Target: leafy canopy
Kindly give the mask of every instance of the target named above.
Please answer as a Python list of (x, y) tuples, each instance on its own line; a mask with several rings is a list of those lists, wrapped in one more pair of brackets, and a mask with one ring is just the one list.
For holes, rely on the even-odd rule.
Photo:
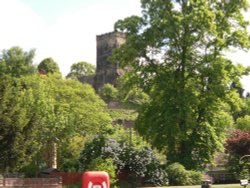
[(46, 58), (42, 60), (38, 66), (38, 69), (39, 73), (44, 74), (49, 74), (60, 73), (58, 65), (52, 58)]
[(106, 111), (105, 103), (100, 99), (91, 86), (82, 84), (74, 80), (64, 80), (52, 75), (47, 76), (31, 75), (20, 78), (11, 78), (7, 77), (0, 82), (0, 107), (0, 120), (1, 124), (0, 129), (1, 153), (0, 157), (1, 161), (0, 166), (0, 171), (13, 170), (17, 170), (26, 165), (33, 160), (40, 166), (44, 162), (44, 158), (37, 157), (42, 153), (51, 152), (48, 151), (50, 143), (57, 143), (58, 147), (67, 147), (71, 138), (78, 135), (82, 136), (99, 133), (105, 130), (107, 125), (111, 124), (111, 119), (109, 115)]
[(71, 67), (70, 73), (66, 76), (68, 78), (75, 79), (85, 76), (93, 75), (95, 72), (95, 66), (89, 63), (82, 61), (83, 62), (74, 63)]
[(247, 30), (248, 23), (244, 19), (242, 11), (248, 8), (247, 0), (225, 1), (215, 0), (211, 1), (203, 0), (194, 1), (190, 0), (181, 1), (159, 0), (142, 0), (142, 17), (132, 16), (123, 20), (119, 20), (115, 25), (115, 31), (126, 32), (127, 42), (114, 52), (112, 59), (119, 61), (122, 66), (131, 66), (131, 71), (128, 77), (128, 83), (141, 87), (150, 97), (150, 102), (141, 109), (136, 125), (137, 131), (156, 147), (164, 151), (169, 162), (179, 162), (189, 169), (203, 169), (206, 163), (212, 162), (215, 153), (223, 148), (227, 128), (233, 123), (231, 113), (240, 107), (241, 100), (235, 88), (231, 87), (232, 83), (241, 87), (240, 77), (248, 72), (242, 65), (236, 65), (225, 56), (225, 52), (234, 48), (249, 49), (249, 37)]
[(27, 75), (32, 74), (36, 72), (36, 69), (33, 63), (33, 59), (35, 55), (35, 50), (33, 49), (27, 52), (23, 51), (23, 49), (19, 47), (15, 46), (7, 50), (3, 50), (1, 55), (0, 56), (0, 77), (5, 76), (3, 75), (8, 75), (12, 77), (20, 77), (24, 75)]

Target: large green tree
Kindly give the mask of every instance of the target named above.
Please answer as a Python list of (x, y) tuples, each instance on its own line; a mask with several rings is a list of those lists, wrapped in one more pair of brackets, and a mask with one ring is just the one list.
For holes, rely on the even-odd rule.
[(36, 69), (33, 63), (33, 59), (35, 55), (35, 50), (33, 49), (27, 52), (25, 52), (22, 48), (18, 47), (13, 47), (7, 50), (3, 50), (1, 55), (0, 56), (0, 76), (7, 75), (14, 77), (20, 77), (20, 76), (32, 74), (36, 72)]
[(38, 110), (39, 106), (38, 100), (40, 94), (37, 89), (33, 88), (27, 88), (27, 86), (21, 79), (15, 78), (5, 77), (1, 79), (0, 86), (0, 143), (1, 141), (0, 150), (1, 150), (0, 157), (0, 172), (5, 171), (14, 171), (19, 169), (23, 166), (28, 164), (33, 156), (39, 148), (39, 144), (37, 141), (37, 134), (39, 130), (38, 126), (39, 126)]
[(75, 63), (71, 66), (71, 68), (70, 73), (65, 77), (72, 79), (76, 79), (83, 76), (93, 75), (95, 72), (95, 66), (89, 63), (83, 61)]
[(38, 66), (38, 71), (42, 74), (56, 74), (54, 73), (60, 74), (60, 71), (57, 63), (50, 57), (48, 58), (46, 58), (42, 60)]
[(206, 163), (210, 163), (213, 159), (213, 155), (222, 148), (227, 127), (232, 123), (231, 112), (239, 108), (240, 100), (239, 96), (232, 84), (240, 86), (240, 77), (246, 72), (243, 66), (233, 64), (231, 60), (226, 58), (225, 53), (232, 48), (238, 48), (245, 49), (249, 47), (249, 36), (246, 29), (248, 24), (244, 19), (242, 11), (248, 8), (247, 0), (224, 1), (218, 0), (141, 0), (142, 9), (142, 17), (134, 16), (116, 22), (115, 27), (117, 31), (125, 32), (127, 37), (126, 43), (113, 54), (113, 59), (119, 60), (121, 65), (131, 67), (131, 73), (127, 75), (130, 83), (135, 83), (144, 89), (151, 97), (150, 103), (141, 109), (136, 125), (137, 130), (156, 147), (166, 152), (167, 160), (171, 162), (181, 162), (187, 168), (202, 169)]
[(56, 166), (56, 158), (57, 150), (62, 147), (66, 147), (72, 137), (77, 136), (84, 136), (92, 134), (97, 134), (104, 130), (107, 125), (111, 124), (111, 119), (109, 115), (106, 111), (105, 103), (100, 99), (91, 86), (82, 84), (77, 81), (60, 79), (55, 75), (41, 76), (36, 74), (19, 78), (13, 78), (7, 77), (0, 82), (0, 135), (1, 146), (0, 163), (0, 171), (13, 171), (17, 170), (33, 161), (40, 167), (48, 167), (52, 165)]
[(65, 147), (71, 138), (77, 135), (84, 136), (91, 134), (97, 134), (104, 130), (107, 125), (111, 123), (111, 119), (106, 111), (104, 102), (100, 99), (91, 86), (86, 84), (84, 85), (74, 80), (68, 80), (60, 79), (54, 75), (49, 75), (36, 78), (39, 80), (29, 84), (34, 88), (36, 84), (40, 84), (41, 99), (39, 104), (40, 106), (39, 116), (40, 130), (40, 141), (44, 143), (44, 148), (47, 154), (47, 165), (56, 167), (56, 162), (57, 149), (61, 147)]

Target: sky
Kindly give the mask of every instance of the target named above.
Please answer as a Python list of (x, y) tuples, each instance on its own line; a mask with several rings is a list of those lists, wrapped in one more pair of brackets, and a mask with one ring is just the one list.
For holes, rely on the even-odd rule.
[[(58, 64), (61, 72), (65, 76), (69, 73), (71, 65), (76, 62), (85, 61), (96, 65), (96, 35), (107, 33), (113, 31), (114, 23), (118, 20), (133, 15), (141, 15), (140, 0), (0, 0), (0, 22), (1, 26), (0, 33), (0, 51), (4, 49), (8, 49), (14, 46), (18, 46), (22, 48), (26, 51), (35, 48), (36, 52), (35, 63), (38, 64), (44, 59), (51, 56)], [(229, 54), (229, 58), (236, 62), (239, 62), (246, 66), (250, 66), (250, 52), (233, 52)], [(250, 77), (244, 77), (242, 82), (246, 90), (250, 92)], [(245, 14), (247, 20), (250, 20), (250, 12)]]
[(0, 0), (0, 22), (1, 26), (0, 33), (0, 50), (8, 49), (14, 46), (19, 46), (26, 51), (35, 48), (36, 52), (35, 63), (39, 64), (44, 58), (51, 57), (58, 63), (60, 70), (64, 76), (68, 74), (70, 70), (70, 66), (74, 63), (81, 61), (85, 61), (96, 65), (96, 35), (112, 32), (114, 24), (117, 20), (133, 15), (140, 15), (140, 0)]

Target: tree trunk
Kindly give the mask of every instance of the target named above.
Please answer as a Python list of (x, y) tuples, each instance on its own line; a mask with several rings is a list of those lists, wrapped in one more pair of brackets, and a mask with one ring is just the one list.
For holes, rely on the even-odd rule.
[(51, 145), (51, 160), (50, 158), (51, 162), (51, 166), (49, 167), (57, 169), (57, 144), (54, 142), (52, 142)]

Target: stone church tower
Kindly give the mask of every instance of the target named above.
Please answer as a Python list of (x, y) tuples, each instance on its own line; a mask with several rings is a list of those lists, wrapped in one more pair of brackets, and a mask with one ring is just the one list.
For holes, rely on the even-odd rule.
[(96, 37), (96, 70), (95, 75), (83, 76), (78, 78), (79, 81), (83, 83), (87, 83), (91, 85), (97, 90), (102, 87), (103, 87), (103, 85), (108, 83), (115, 86), (117, 85), (117, 79), (118, 77), (123, 75), (124, 71), (123, 70), (119, 68), (119, 64), (117, 63), (111, 63), (108, 59), (112, 54), (113, 50), (120, 47), (125, 41), (125, 35), (124, 33), (116, 32), (111, 32), (106, 34), (98, 35)]
[(108, 59), (109, 56), (111, 56), (113, 50), (121, 46), (125, 41), (125, 35), (124, 33), (116, 32), (110, 32), (112, 33), (107, 33), (102, 35), (98, 35), (96, 38), (97, 53), (96, 68), (96, 74), (94, 80), (94, 88), (97, 89), (103, 87), (103, 85), (108, 83), (113, 85), (116, 86), (116, 82), (118, 77), (121, 76), (122, 72), (119, 68), (119, 64), (117, 63), (111, 63)]

